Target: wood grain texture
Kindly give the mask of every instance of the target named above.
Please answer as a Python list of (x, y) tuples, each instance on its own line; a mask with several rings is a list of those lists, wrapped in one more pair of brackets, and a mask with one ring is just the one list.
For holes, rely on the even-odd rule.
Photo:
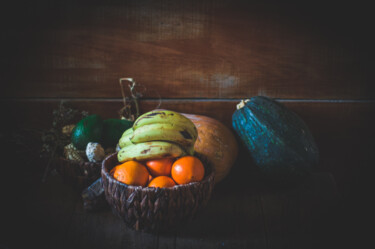
[[(311, 236), (316, 235), (316, 231), (310, 231), (306, 230), (311, 223), (310, 213), (317, 216), (327, 211), (326, 206), (334, 203), (333, 199), (326, 199), (325, 196), (335, 196), (334, 187), (334, 182), (325, 182), (326, 173), (319, 173), (314, 175), (312, 181), (291, 190), (281, 190), (258, 187), (247, 188), (246, 192), (233, 192), (221, 187), (217, 188), (207, 206), (191, 223), (174, 231), (167, 231), (163, 233), (152, 233), (136, 232), (126, 227), (123, 221), (112, 214), (110, 210), (88, 213), (83, 211), (82, 202), (78, 199), (79, 193), (75, 192), (68, 186), (62, 184), (60, 176), (50, 176), (45, 184), (40, 184), (33, 192), (32, 196), (23, 196), (19, 198), (20, 202), (28, 200), (28, 212), (24, 212), (21, 217), (17, 217), (17, 213), (10, 213), (8, 219), (13, 219), (13, 225), (21, 227), (18, 232), (25, 232), (25, 237), (29, 240), (13, 240), (1, 241), (10, 248), (24, 248), (31, 245), (38, 245), (38, 248), (115, 248), (171, 248), (176, 249), (193, 248), (284, 248), (285, 242), (278, 247), (266, 246), (277, 244), (281, 235), (290, 243), (296, 241), (301, 242), (302, 247), (309, 246), (310, 241), (304, 242), (299, 238), (279, 230), (280, 226), (291, 225), (295, 229), (301, 229), (297, 235)], [(279, 206), (286, 206), (281, 211), (282, 224), (275, 220)], [(295, 226), (289, 221), (294, 218), (301, 219), (301, 223)], [(16, 239), (17, 231), (8, 231), (6, 234)], [(300, 195), (309, 200), (316, 206), (309, 205), (312, 203), (300, 201)], [(320, 185), (325, 183), (323, 188), (314, 190), (314, 185)], [(29, 230), (36, 222), (41, 225)], [(324, 221), (317, 223), (318, 226), (325, 225)], [(265, 226), (270, 230), (274, 229), (272, 233), (265, 230)], [(291, 203), (298, 203), (297, 206), (287, 205)], [(300, 248), (295, 245), (287, 248)], [(322, 209), (315, 208), (321, 204)], [(261, 211), (263, 206), (266, 212)], [(36, 177), (31, 179), (37, 181)], [(34, 222), (27, 224), (23, 222)]]
[[(336, 209), (337, 193), (332, 187), (332, 179), (330, 174), (322, 174), (320, 175), (313, 175), (303, 187), (301, 187), (302, 191), (294, 189), (270, 191), (260, 191), (259, 197), (262, 204), (262, 210), (265, 220), (266, 233), (269, 238), (266, 248), (317, 248), (325, 243), (322, 239), (321, 235), (322, 231), (321, 224), (327, 225), (329, 218), (325, 216)], [(324, 210), (323, 212), (317, 213), (313, 210)], [(309, 205), (309, 209), (303, 208)], [(316, 201), (317, 199), (326, 201)], [(327, 188), (331, 191), (326, 192)]]
[[(358, 14), (349, 19), (343, 13), (350, 11), (354, 15), (355, 7), (342, 5), (338, 6), (325, 3), (324, 8), (316, 4), (299, 5), (277, 4), (251, 4), (244, 1), (207, 0), (203, 1), (143, 1), (114, 3), (96, 1), (87, 3), (66, 2), (58, 4), (27, 3), (24, 10), (14, 9), (5, 14), (4, 23), (13, 25), (4, 25), (3, 47), (8, 48), (1, 60), (2, 73), (0, 80), (5, 87), (0, 93), (0, 97), (69, 97), (74, 98), (87, 97), (114, 98), (121, 97), (118, 84), (119, 77), (132, 77), (148, 88), (143, 97), (186, 98), (240, 98), (262, 94), (277, 98), (320, 99), (373, 99), (375, 95), (370, 83), (374, 80), (368, 50), (371, 46), (367, 27), (370, 27), (365, 14)], [(23, 16), (25, 21), (17, 20), (16, 16)]]

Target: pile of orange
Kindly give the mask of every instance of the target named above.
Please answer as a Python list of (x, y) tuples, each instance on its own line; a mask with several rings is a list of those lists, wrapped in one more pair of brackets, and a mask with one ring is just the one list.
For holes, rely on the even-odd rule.
[(111, 169), (111, 173), (115, 179), (128, 185), (161, 188), (172, 187), (176, 185), (187, 184), (193, 182), (199, 182), (204, 178), (205, 170), (203, 164), (197, 157), (191, 156), (185, 156), (177, 159), (171, 158), (155, 159), (142, 162), (134, 161), (128, 161)]

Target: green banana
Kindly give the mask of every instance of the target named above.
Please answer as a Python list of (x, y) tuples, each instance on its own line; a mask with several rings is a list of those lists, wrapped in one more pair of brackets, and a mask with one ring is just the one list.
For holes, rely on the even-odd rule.
[(178, 145), (173, 143), (161, 141), (154, 141), (150, 142), (147, 142), (129, 145), (121, 149), (118, 153), (118, 161), (123, 162), (131, 160), (141, 161), (143, 160), (163, 158), (172, 157), (180, 157), (186, 155), (185, 150)]
[[(126, 130), (120, 139), (118, 143), (120, 147), (120, 148), (124, 148), (126, 146), (133, 144), (131, 140), (130, 142), (130, 139), (133, 135), (133, 129), (131, 129), (130, 128), (130, 132), (127, 132), (129, 130), (129, 129), (127, 130)], [(128, 133), (126, 135), (126, 132)]]
[(122, 137), (127, 135), (133, 133), (133, 129), (131, 126), (130, 128), (124, 131), (122, 135)]
[(136, 143), (152, 141), (167, 141), (176, 143), (184, 147), (188, 147), (189, 146), (194, 145), (197, 137), (192, 134), (184, 127), (180, 127), (180, 126), (168, 123), (156, 123), (152, 124), (144, 125), (135, 130), (134, 131), (132, 136), (129, 140), (133, 143)]
[(174, 111), (166, 110), (155, 110), (145, 113), (139, 117), (137, 119), (134, 123), (133, 126), (134, 131), (143, 126), (146, 125), (161, 123), (165, 124), (167, 123), (172, 124), (179, 127), (182, 127), (190, 133), (193, 137), (197, 137), (198, 132), (194, 124), (191, 120), (179, 113)]

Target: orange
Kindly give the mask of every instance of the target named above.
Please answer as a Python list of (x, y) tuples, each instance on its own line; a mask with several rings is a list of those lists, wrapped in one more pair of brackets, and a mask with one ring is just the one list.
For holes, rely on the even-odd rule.
[(201, 161), (197, 158), (193, 156), (185, 156), (178, 159), (173, 163), (171, 171), (171, 175), (174, 181), (178, 184), (185, 184), (193, 182), (197, 182), (202, 180), (204, 176), (205, 170), (203, 165)]
[(172, 187), (176, 185), (172, 178), (171, 178), (167, 176), (160, 176), (153, 178), (149, 184), (148, 183), (148, 187), (153, 187), (157, 188), (157, 187), (161, 188)]
[(144, 165), (136, 161), (128, 161), (124, 163), (115, 167), (111, 172), (113, 171), (113, 176), (115, 179), (128, 185), (141, 186), (146, 186), (148, 182), (149, 178), (149, 173)]
[(156, 176), (169, 176), (171, 172), (171, 169), (174, 159), (170, 158), (161, 158), (163, 159), (159, 159), (149, 160), (145, 163), (151, 175)]

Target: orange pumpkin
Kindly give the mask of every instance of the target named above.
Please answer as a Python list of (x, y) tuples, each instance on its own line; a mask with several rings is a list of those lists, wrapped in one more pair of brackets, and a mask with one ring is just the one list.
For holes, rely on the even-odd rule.
[(195, 151), (205, 156), (212, 164), (215, 170), (215, 183), (217, 183), (224, 179), (230, 171), (235, 161), (238, 154), (238, 145), (236, 139), (233, 134), (232, 131), (223, 124), (217, 120), (206, 116), (201, 115), (187, 114), (182, 114), (187, 117), (194, 123), (197, 128), (198, 132), (198, 137), (195, 143), (194, 148)]

